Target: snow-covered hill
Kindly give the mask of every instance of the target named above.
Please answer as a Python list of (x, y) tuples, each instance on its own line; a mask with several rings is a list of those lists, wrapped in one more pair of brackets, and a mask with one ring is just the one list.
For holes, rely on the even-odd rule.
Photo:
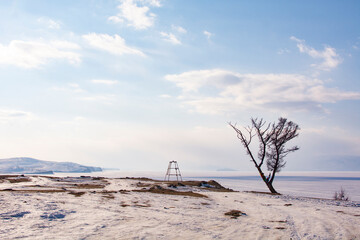
[(68, 162), (60, 162), (44, 161), (31, 158), (20, 157), (18, 158), (0, 159), (0, 173), (41, 173), (64, 172), (95, 172), (102, 171), (101, 167), (94, 167), (81, 165), (76, 163)]

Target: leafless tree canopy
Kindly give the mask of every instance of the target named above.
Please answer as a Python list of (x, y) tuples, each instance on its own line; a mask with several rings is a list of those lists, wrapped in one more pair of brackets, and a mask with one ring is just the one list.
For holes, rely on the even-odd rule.
[[(272, 184), (274, 180), (276, 173), (280, 172), (286, 163), (284, 159), (289, 153), (300, 149), (296, 146), (288, 148), (284, 145), (288, 142), (299, 135), (298, 131), (300, 130), (299, 126), (295, 123), (284, 118), (279, 118), (277, 123), (267, 124), (263, 119), (251, 118), (251, 126), (244, 127), (241, 131), (235, 124), (229, 123), (229, 124), (235, 131), (239, 140), (240, 140), (251, 160), (259, 172), (261, 177), (272, 193), (277, 193)], [(255, 137), (257, 137), (259, 144), (259, 148), (256, 160), (250, 148), (250, 145)], [(265, 176), (262, 170), (265, 161), (269, 174), (267, 178)]]

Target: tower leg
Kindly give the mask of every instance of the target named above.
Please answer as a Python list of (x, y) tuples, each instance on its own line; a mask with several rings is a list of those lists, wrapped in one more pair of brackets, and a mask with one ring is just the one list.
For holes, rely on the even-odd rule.
[[(179, 167), (177, 163), (177, 161), (170, 161), (168, 167), (164, 180), (165, 181), (170, 181), (170, 175), (177, 175), (176, 176), (176, 180), (179, 181), (179, 177), (181, 182), (182, 180), (182, 178)], [(171, 172), (172, 169), (176, 170), (175, 171), (175, 173), (173, 174)]]

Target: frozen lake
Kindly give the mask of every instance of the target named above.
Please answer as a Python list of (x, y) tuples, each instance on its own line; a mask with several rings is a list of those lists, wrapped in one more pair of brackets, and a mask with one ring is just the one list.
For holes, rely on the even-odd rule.
[[(296, 196), (300, 196), (324, 198), (333, 198), (334, 192), (339, 191), (342, 187), (347, 192), (351, 201), (360, 201), (360, 172), (282, 172), (274, 179), (274, 186), (277, 191), (283, 194), (287, 194)], [(224, 171), (214, 171), (198, 172), (182, 171), (183, 180), (207, 180), (214, 179), (224, 186), (239, 191), (269, 191), (256, 172)], [(134, 171), (130, 172), (118, 171), (103, 171), (105, 172), (85, 173), (60, 173), (54, 174), (60, 176), (75, 176), (86, 175), (110, 177), (147, 177), (162, 180), (164, 179), (165, 172), (156, 172)]]

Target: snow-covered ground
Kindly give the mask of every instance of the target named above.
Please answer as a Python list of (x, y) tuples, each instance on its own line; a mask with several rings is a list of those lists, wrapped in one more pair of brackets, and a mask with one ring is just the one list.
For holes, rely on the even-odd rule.
[[(59, 178), (37, 177), (33, 176), (26, 180), (16, 180), (11, 183), (6, 179), (0, 179), (0, 193), (0, 239), (360, 239), (360, 203), (286, 196), (279, 196), (241, 192), (219, 192), (214, 188), (190, 186), (178, 186), (172, 189), (185, 194), (181, 195), (173, 195), (153, 193), (147, 190), (151, 188), (169, 189), (168, 185), (164, 183), (133, 179), (70, 178)], [(232, 210), (239, 210), (245, 213), (237, 218), (233, 218), (224, 214)], [(185, 193), (191, 191), (205, 196), (193, 197)]]
[[(360, 201), (360, 171), (349, 172), (351, 171), (341, 172), (332, 171), (326, 172), (285, 172), (279, 172), (279, 176), (275, 178), (274, 185), (278, 192), (291, 195), (298, 196), (325, 198), (333, 198), (334, 193), (342, 188), (347, 192), (351, 200)], [(183, 171), (183, 178), (186, 180), (207, 180), (214, 179), (223, 185), (229, 188), (240, 191), (269, 191), (259, 176), (256, 171), (249, 172), (235, 171), (211, 171), (195, 172)], [(135, 176), (140, 177), (145, 176), (157, 179), (164, 179), (165, 172), (145, 172), (103, 171), (105, 172), (90, 173), (85, 175), (112, 177), (118, 177)], [(65, 176), (70, 175), (67, 173), (58, 173), (54, 176)], [(84, 173), (74, 173), (70, 176), (77, 176), (84, 175)]]

